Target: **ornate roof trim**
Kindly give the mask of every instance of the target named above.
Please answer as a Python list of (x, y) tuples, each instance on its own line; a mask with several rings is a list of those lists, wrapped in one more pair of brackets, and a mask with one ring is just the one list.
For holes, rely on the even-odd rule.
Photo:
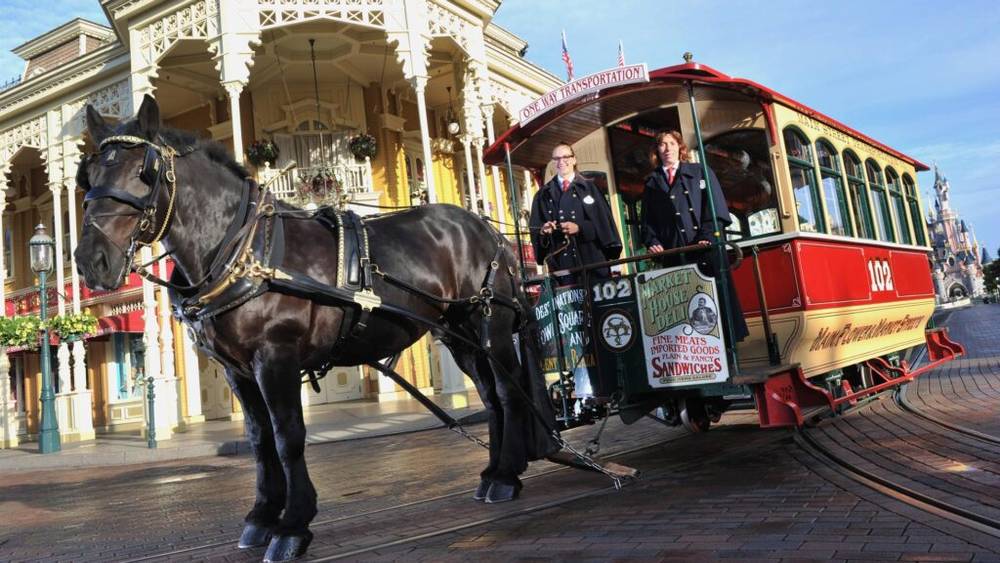
[(114, 31), (110, 28), (82, 18), (76, 18), (14, 48), (12, 52), (26, 61), (71, 41), (77, 40), (80, 35), (90, 36), (102, 42), (106, 42), (114, 38)]

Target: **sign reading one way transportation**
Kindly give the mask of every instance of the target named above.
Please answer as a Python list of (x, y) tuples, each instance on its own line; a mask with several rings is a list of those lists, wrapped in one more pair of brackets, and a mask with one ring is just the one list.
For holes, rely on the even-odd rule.
[(571, 100), (583, 97), (607, 88), (635, 83), (648, 82), (649, 78), (646, 64), (642, 63), (601, 71), (569, 82), (545, 94), (522, 108), (519, 112), (519, 123), (522, 127), (536, 118), (554, 108)]

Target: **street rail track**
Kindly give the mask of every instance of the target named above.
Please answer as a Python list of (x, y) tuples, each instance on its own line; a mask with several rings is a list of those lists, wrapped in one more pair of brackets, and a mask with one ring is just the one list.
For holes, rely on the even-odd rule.
[(841, 469), (840, 473), (856, 482), (901, 502), (925, 512), (940, 517), (994, 537), (1000, 538), (1000, 521), (940, 500), (884, 478), (842, 459), (820, 444), (805, 432), (797, 432), (795, 436), (796, 444), (809, 455), (821, 462), (828, 461), (832, 462)]
[[(311, 522), (310, 529), (314, 532), (334, 526), (343, 525), (353, 520), (367, 519), (385, 513), (394, 512), (455, 499), (471, 499), (472, 489), (461, 490), (407, 502)], [(227, 536), (225, 540), (201, 544), (152, 554), (123, 561), (122, 563), (137, 563), (146, 561), (169, 560), (184, 556), (191, 556), (221, 548), (236, 551), (236, 538)], [(615, 459), (667, 444), (690, 435), (684, 432), (652, 443), (614, 452), (602, 457), (603, 460)], [(530, 481), (570, 470), (569, 467), (553, 465), (551, 469), (547, 469), (522, 477), (522, 481)], [(512, 516), (505, 513), (496, 517), (486, 518), (472, 526), (510, 517)], [(320, 504), (320, 510), (329, 509), (338, 504), (337, 501), (328, 501)], [(537, 506), (514, 512), (528, 512), (540, 510)], [(415, 537), (408, 541), (423, 539)]]
[(1000, 438), (960, 425), (949, 422), (944, 420), (939, 417), (926, 412), (912, 405), (907, 398), (907, 385), (903, 385), (900, 389), (895, 392), (894, 397), (897, 404), (904, 410), (920, 418), (950, 430), (978, 440), (992, 444), (1000, 445)]

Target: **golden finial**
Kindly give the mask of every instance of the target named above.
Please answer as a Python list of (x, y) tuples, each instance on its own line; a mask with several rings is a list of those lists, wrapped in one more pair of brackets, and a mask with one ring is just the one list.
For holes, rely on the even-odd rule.
[(693, 55), (692, 53), (688, 51), (689, 52), (685, 52), (682, 56), (686, 64), (690, 64), (693, 59)]

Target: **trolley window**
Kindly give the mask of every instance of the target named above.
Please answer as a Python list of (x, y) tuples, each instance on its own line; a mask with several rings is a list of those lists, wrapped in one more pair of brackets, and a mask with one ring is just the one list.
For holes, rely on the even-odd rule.
[(888, 201), (883, 183), (881, 169), (874, 160), (870, 159), (865, 161), (865, 166), (872, 197), (874, 210), (875, 224), (879, 240), (891, 242), (895, 242), (895, 237), (892, 224)]
[(899, 176), (892, 167), (886, 167), (886, 180), (890, 198), (895, 212), (894, 217), (899, 234), (900, 242), (907, 244), (912, 244), (912, 240), (909, 227), (908, 215)]
[(843, 158), (848, 185), (848, 190), (852, 205), (854, 222), (859, 237), (871, 239), (876, 239), (871, 213), (868, 194), (860, 159), (850, 151), (844, 151)]
[(816, 151), (819, 168), (824, 200), (829, 221), (829, 234), (852, 236), (853, 232), (850, 222), (846, 196), (841, 176), (839, 156), (830, 144), (820, 139), (816, 144)]
[(916, 244), (923, 246), (927, 245), (923, 225), (923, 218), (921, 213), (915, 184), (908, 174), (904, 174), (902, 180), (905, 194), (908, 204), (910, 217), (914, 228), (914, 234), (916, 238)]
[(769, 156), (767, 136), (763, 129), (748, 129), (722, 133), (708, 140), (705, 145), (706, 157), (709, 165), (716, 174), (723, 189), (733, 222), (726, 230), (731, 240), (743, 240), (781, 232), (777, 195), (774, 188), (774, 178)]
[(813, 164), (813, 157), (810, 143), (803, 134), (794, 128), (789, 127), (784, 130), (784, 140), (793, 192), (796, 204), (798, 220), (800, 230), (808, 232), (825, 232)]

